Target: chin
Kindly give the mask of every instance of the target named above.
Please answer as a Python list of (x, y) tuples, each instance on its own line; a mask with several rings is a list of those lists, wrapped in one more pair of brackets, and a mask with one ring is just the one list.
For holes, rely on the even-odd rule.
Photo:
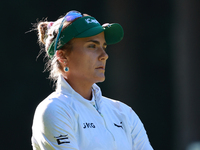
[(105, 81), (105, 77), (101, 77), (103, 78), (98, 78), (100, 79), (96, 80), (95, 84), (96, 83), (104, 82)]

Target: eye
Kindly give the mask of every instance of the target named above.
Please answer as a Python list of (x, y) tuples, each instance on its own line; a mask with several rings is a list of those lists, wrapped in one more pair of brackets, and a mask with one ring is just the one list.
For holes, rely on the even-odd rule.
[(92, 44), (88, 45), (88, 48), (96, 48), (96, 45), (95, 44)]

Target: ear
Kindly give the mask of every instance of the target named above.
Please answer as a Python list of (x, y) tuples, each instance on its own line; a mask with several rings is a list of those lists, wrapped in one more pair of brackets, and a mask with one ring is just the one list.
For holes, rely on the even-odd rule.
[(55, 56), (56, 54), (56, 56), (58, 60), (61, 64), (66, 64), (67, 63), (67, 59), (63, 50), (57, 50)]

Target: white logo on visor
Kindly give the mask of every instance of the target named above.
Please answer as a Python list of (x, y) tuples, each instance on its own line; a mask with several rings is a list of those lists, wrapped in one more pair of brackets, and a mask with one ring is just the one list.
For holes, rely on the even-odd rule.
[(97, 20), (88, 18), (89, 19), (85, 19), (85, 21), (89, 24), (90, 23), (94, 23), (99, 24), (99, 22)]

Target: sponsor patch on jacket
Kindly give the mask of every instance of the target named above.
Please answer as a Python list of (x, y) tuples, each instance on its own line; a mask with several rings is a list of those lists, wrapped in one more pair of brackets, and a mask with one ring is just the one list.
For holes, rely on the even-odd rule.
[(58, 145), (66, 143), (70, 143), (70, 141), (68, 139), (68, 134), (66, 135), (61, 135), (53, 138), (56, 138), (56, 142), (57, 140)]
[(94, 123), (83, 123), (83, 127), (84, 129), (87, 128), (95, 128), (95, 127)]

